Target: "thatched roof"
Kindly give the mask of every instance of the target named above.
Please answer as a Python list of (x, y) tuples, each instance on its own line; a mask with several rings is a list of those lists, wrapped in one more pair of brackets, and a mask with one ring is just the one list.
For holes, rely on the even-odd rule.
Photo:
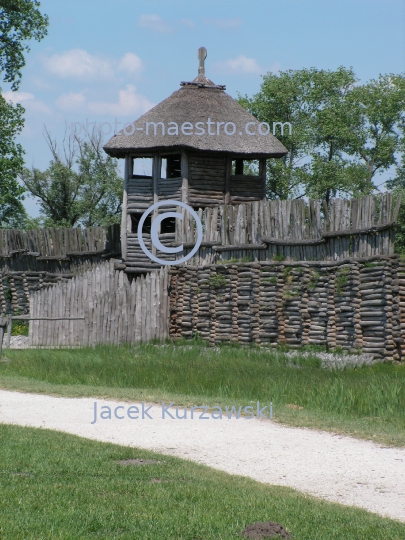
[[(201, 72), (196, 79), (188, 83), (181, 83), (182, 87), (142, 116), (132, 124), (125, 127), (127, 133), (122, 130), (112, 137), (103, 148), (108, 154), (117, 157), (124, 157), (126, 153), (176, 149), (182, 148), (213, 152), (231, 153), (236, 156), (263, 157), (282, 157), (288, 152), (277, 138), (270, 133), (266, 135), (259, 134), (258, 129), (259, 122), (236, 101), (224, 91), (225, 86), (217, 86)], [(234, 123), (236, 127), (235, 135), (227, 135), (224, 131), (224, 123), (219, 128), (219, 136), (217, 122)], [(183, 134), (181, 127), (186, 121), (192, 124), (191, 134)], [(176, 123), (178, 127), (178, 135), (167, 133), (170, 127), (174, 133)], [(205, 130), (205, 134), (197, 136), (199, 126)], [(156, 135), (153, 126), (159, 122), (164, 124), (164, 134), (161, 125), (156, 126)], [(251, 122), (247, 129), (256, 135), (249, 135), (245, 130), (245, 126)], [(226, 129), (229, 133), (233, 132), (233, 127), (230, 123)], [(210, 129), (212, 135), (208, 134), (208, 119), (212, 122)], [(149, 123), (148, 133), (146, 133), (146, 124)], [(261, 131), (265, 132), (267, 128), (263, 127)], [(201, 121), (204, 125), (196, 126)]]

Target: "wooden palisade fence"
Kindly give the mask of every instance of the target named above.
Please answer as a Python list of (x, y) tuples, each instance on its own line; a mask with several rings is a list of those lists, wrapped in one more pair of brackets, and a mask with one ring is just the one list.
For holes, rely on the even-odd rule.
[(25, 231), (17, 229), (0, 229), (0, 257), (9, 257), (17, 253), (23, 253), (34, 257), (40, 260), (62, 260), (70, 257), (89, 254), (120, 254), (120, 232), (119, 225), (111, 225), (107, 227), (91, 227), (84, 229), (78, 228), (56, 228), (36, 229)]
[[(333, 199), (328, 206), (320, 200), (288, 200), (262, 201), (238, 205), (227, 205), (199, 210), (199, 215), (203, 225), (203, 241), (197, 254), (188, 261), (186, 265), (212, 264), (232, 259), (250, 259), (254, 261), (269, 261), (279, 257), (290, 261), (331, 260), (340, 260), (350, 257), (358, 258), (380, 255), (392, 255), (394, 251), (394, 230), (401, 201), (399, 197), (394, 207), (392, 193), (388, 193), (377, 196), (368, 196), (353, 200)], [(178, 212), (183, 212), (183, 221), (176, 234), (176, 245), (183, 244), (187, 253), (195, 246), (196, 230), (192, 216), (179, 207)]]
[(29, 298), (31, 293), (48, 286), (70, 278), (74, 275), (91, 268), (95, 264), (120, 255), (120, 225), (112, 225), (107, 227), (60, 229), (53, 228), (24, 231), (13, 229), (0, 230), (0, 313), (19, 312), (26, 313), (29, 308)]
[[(204, 227), (203, 243), (196, 255), (185, 264), (152, 271), (132, 280), (126, 272), (113, 269), (125, 267), (125, 260), (117, 266), (113, 260), (95, 265), (74, 277), (30, 293), (30, 314), (31, 318), (84, 317), (84, 320), (30, 321), (30, 341), (33, 346), (80, 346), (108, 343), (114, 344), (198, 335), (213, 345), (225, 341), (271, 346), (286, 344), (295, 347), (312, 343), (352, 351), (361, 350), (382, 357), (399, 359), (405, 357), (405, 263), (394, 254), (394, 230), (401, 200), (394, 205), (392, 195), (386, 194), (349, 201), (335, 199), (326, 207), (319, 201), (264, 201), (232, 206), (211, 207), (199, 211)], [(186, 251), (194, 245), (195, 227), (186, 215), (175, 241), (184, 244)]]
[(65, 317), (84, 317), (84, 320), (30, 320), (30, 344), (34, 346), (92, 346), (103, 343), (118, 344), (168, 338), (168, 271), (163, 269), (152, 272), (135, 280), (129, 280), (125, 273), (114, 270), (114, 261), (108, 261), (66, 281), (33, 293), (30, 300), (30, 317), (50, 318)]

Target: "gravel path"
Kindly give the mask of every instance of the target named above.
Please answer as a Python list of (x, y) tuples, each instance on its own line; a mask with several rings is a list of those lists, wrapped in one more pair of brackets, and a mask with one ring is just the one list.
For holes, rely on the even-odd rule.
[(49, 428), (101, 441), (147, 449), (188, 459), (231, 473), (250, 477), (261, 482), (291, 487), (324, 499), (358, 507), (405, 522), (405, 449), (383, 447), (374, 443), (314, 430), (287, 427), (267, 420), (224, 419), (192, 420), (162, 419), (162, 407), (157, 405), (148, 411), (152, 419), (131, 420), (126, 416), (128, 407), (134, 404), (97, 400), (97, 410), (104, 406), (125, 408), (117, 410), (118, 416), (126, 414), (124, 419), (99, 420), (92, 425), (95, 399), (89, 398), (58, 398), (42, 395), (26, 394), (0, 390), (0, 422), (28, 426)]

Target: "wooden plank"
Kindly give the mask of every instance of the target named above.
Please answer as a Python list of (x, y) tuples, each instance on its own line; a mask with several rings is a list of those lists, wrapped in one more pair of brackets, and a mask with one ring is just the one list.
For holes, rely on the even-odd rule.
[(122, 207), (121, 230), (121, 246), (122, 256), (124, 260), (126, 260), (127, 254), (127, 223), (128, 201), (128, 178), (130, 170), (130, 162), (132, 160), (127, 153), (125, 160), (124, 175), (123, 198)]
[(225, 185), (224, 204), (228, 205), (231, 201), (231, 178), (232, 160), (230, 156), (226, 156), (225, 175)]
[(263, 158), (259, 160), (259, 176), (261, 180), (261, 198), (262, 200), (266, 200), (266, 192), (267, 182), (266, 169), (266, 165), (267, 163), (265, 158)]
[[(212, 250), (218, 252), (227, 252), (237, 250), (266, 250), (267, 248), (267, 244), (265, 243), (257, 243), (259, 244), (254, 243), (254, 244), (249, 243), (247, 244), (241, 244), (237, 245), (237, 244), (232, 245), (220, 246), (214, 246), (213, 245)], [(282, 241), (282, 245), (286, 244)]]
[(184, 150), (181, 155), (181, 167), (182, 183), (181, 187), (182, 193), (182, 200), (185, 204), (189, 204), (189, 177), (188, 158), (187, 154)]

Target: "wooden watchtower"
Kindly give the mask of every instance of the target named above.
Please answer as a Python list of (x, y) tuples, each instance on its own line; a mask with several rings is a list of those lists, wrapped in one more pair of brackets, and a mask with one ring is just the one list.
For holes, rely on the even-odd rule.
[[(198, 76), (192, 82), (181, 82), (181, 88), (110, 139), (103, 148), (111, 156), (125, 159), (123, 212), (121, 234), (123, 260), (127, 271), (141, 271), (157, 266), (142, 252), (137, 239), (137, 226), (144, 211), (157, 202), (170, 199), (183, 202), (196, 209), (227, 204), (238, 204), (266, 199), (266, 159), (283, 157), (288, 152), (277, 138), (225, 92), (225, 86), (215, 84), (205, 76), (204, 62), (207, 54), (203, 46), (198, 52), (199, 64)], [(162, 244), (167, 245), (174, 241), (176, 223), (174, 219), (164, 219), (162, 223), (159, 237)], [(150, 221), (146, 221), (143, 229), (145, 245), (153, 252), (157, 250), (150, 243)], [(161, 209), (155, 210), (152, 219), (160, 212), (174, 211), (166, 205)]]

